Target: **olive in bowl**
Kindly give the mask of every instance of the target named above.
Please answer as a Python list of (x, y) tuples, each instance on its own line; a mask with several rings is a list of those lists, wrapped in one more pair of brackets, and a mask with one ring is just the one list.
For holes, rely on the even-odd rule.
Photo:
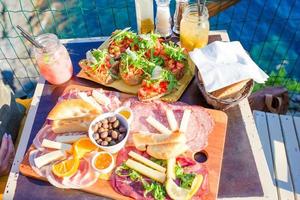
[(101, 115), (94, 119), (90, 125), (89, 130), (89, 137), (92, 142), (103, 150), (107, 151), (111, 153), (115, 153), (122, 149), (125, 145), (128, 137), (129, 129), (129, 125), (127, 120), (121, 115), (117, 113), (106, 113)]

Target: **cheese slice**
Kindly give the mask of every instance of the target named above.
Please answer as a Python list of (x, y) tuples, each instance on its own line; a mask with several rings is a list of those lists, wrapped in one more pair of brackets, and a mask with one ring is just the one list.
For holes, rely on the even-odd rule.
[(146, 120), (146, 121), (161, 133), (166, 134), (170, 134), (173, 132), (171, 131), (166, 127), (158, 121), (151, 116), (149, 116)]
[(48, 148), (62, 150), (66, 151), (70, 151), (72, 147), (70, 144), (67, 144), (59, 142), (53, 141), (46, 139), (44, 139), (42, 143), (42, 146)]
[(84, 92), (79, 92), (78, 94), (80, 98), (91, 105), (98, 110), (102, 112), (103, 111), (102, 108), (93, 97), (89, 96)]
[(34, 162), (37, 168), (40, 168), (46, 165), (51, 162), (59, 159), (64, 157), (65, 155), (65, 151), (60, 150), (56, 150), (56, 151), (51, 152), (41, 156), (34, 159)]
[(110, 99), (104, 94), (96, 90), (93, 90), (92, 93), (93, 98), (100, 104), (105, 106), (106, 107), (111, 103)]
[(181, 121), (180, 128), (179, 127), (180, 132), (185, 133), (187, 129), (189, 120), (191, 114), (191, 110), (184, 110), (183, 116)]
[(69, 135), (67, 136), (57, 136), (55, 139), (56, 142), (66, 143), (71, 144), (82, 138), (86, 137), (86, 135)]
[(164, 173), (166, 172), (166, 168), (165, 168), (150, 160), (144, 157), (139, 154), (135, 153), (134, 151), (130, 151), (128, 155), (137, 161), (138, 161), (154, 169)]
[(178, 125), (176, 119), (172, 110), (168, 109), (167, 108), (166, 113), (168, 122), (170, 127), (172, 131), (174, 131), (178, 130)]
[(166, 179), (166, 174), (155, 170), (142, 164), (131, 159), (128, 159), (125, 163), (125, 165), (134, 170), (145, 176), (146, 176), (152, 179), (161, 183), (164, 183)]

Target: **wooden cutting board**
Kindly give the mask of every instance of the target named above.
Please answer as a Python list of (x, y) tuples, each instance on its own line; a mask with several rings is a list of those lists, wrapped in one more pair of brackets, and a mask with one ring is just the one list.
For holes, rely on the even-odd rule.
[[(208, 145), (203, 151), (207, 154), (207, 158), (206, 164), (208, 168), (209, 172), (208, 178), (209, 182), (209, 193), (203, 198), (206, 200), (215, 200), (217, 197), (223, 157), (224, 146), (226, 133), (227, 123), (227, 116), (224, 112), (217, 110), (210, 109), (206, 109), (212, 116), (215, 121), (215, 126), (212, 132), (209, 136), (208, 141)], [(109, 181), (99, 180), (92, 186), (81, 190), (87, 192), (97, 195), (108, 197), (114, 199), (122, 200), (131, 199), (120, 194), (114, 191), (110, 185)], [(37, 179), (46, 181), (48, 180), (44, 178), (35, 173), (30, 166), (28, 158), (29, 158), (29, 152), (35, 148), (31, 146), (26, 153), (22, 162), (20, 165), (20, 171), (23, 175)], [(65, 92), (75, 88), (81, 90), (81, 91), (93, 89), (86, 87), (73, 85), (66, 88)], [(131, 95), (121, 94), (120, 99), (126, 99)]]

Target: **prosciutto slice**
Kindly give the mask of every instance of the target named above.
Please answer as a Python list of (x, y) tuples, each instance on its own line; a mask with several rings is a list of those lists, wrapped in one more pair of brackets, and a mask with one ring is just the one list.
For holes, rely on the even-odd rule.
[[(128, 106), (132, 109), (133, 113), (133, 122), (130, 127), (130, 132), (133, 133), (137, 132), (142, 133), (157, 133), (158, 131), (149, 124), (146, 120), (149, 116), (151, 116), (170, 129), (166, 115), (166, 110), (171, 109), (175, 116), (177, 123), (180, 124), (185, 109), (191, 110), (191, 116), (190, 116), (188, 128), (186, 132), (187, 145), (189, 146), (190, 150), (194, 152), (199, 151), (205, 148), (207, 144), (208, 140), (208, 135), (213, 130), (214, 122), (210, 114), (201, 107), (197, 106), (192, 106), (179, 102), (172, 104), (165, 103), (161, 101), (147, 102), (140, 102), (135, 98), (129, 98), (124, 104)], [(129, 143), (132, 144), (132, 138), (130, 133), (128, 140)]]
[(91, 167), (89, 159), (85, 158), (82, 158), (80, 161), (79, 167), (77, 172), (73, 176), (69, 177), (63, 179), (63, 185), (70, 187), (68, 188), (78, 189), (85, 188), (91, 186), (96, 183), (96, 182), (98, 179), (98, 177), (94, 170)]

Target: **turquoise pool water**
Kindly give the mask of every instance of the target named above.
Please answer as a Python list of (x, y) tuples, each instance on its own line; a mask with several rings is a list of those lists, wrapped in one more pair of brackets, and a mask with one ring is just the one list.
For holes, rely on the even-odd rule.
[[(211, 30), (223, 29), (227, 30), (231, 40), (239, 40), (259, 66), (269, 73), (281, 67), (285, 67), (290, 77), (294, 77), (300, 80), (300, 63), (299, 59), (300, 49), (300, 35), (299, 31), (300, 19), (300, 1), (296, 0), (292, 0), (286, 1), (282, 0), (242, 0), (237, 4), (218, 15), (210, 19)], [(136, 21), (134, 0), (121, 0), (117, 1), (109, 0), (97, 0), (95, 1), (83, 0), (81, 1), (67, 1), (63, 4), (68, 12), (64, 10), (60, 13), (64, 18), (64, 26), (60, 30), (56, 28), (57, 33), (63, 38), (80, 37), (88, 37), (108, 35), (117, 28), (122, 28), (130, 26), (135, 30), (136, 28)], [(171, 0), (171, 12), (174, 13), (175, 1)]]

